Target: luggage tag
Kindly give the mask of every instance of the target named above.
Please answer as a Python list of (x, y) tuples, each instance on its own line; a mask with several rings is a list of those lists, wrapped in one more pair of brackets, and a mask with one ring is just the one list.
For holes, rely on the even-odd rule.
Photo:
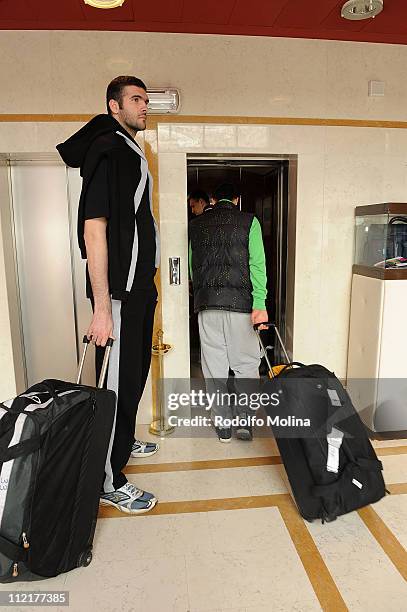
[(333, 426), (331, 432), (327, 435), (328, 451), (327, 465), (326, 467), (328, 472), (338, 473), (339, 465), (339, 450), (341, 446), (344, 434), (344, 433), (334, 427)]
[(336, 407), (340, 407), (342, 405), (340, 399), (336, 390), (334, 389), (327, 389), (327, 390), (332, 406)]

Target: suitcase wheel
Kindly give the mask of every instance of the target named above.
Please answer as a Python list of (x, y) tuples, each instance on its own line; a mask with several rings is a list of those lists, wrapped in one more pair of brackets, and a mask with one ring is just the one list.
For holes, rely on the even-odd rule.
[(85, 567), (89, 566), (92, 560), (93, 554), (92, 556), (92, 551), (91, 549), (87, 549), (82, 553), (81, 554), (78, 561), (78, 567)]

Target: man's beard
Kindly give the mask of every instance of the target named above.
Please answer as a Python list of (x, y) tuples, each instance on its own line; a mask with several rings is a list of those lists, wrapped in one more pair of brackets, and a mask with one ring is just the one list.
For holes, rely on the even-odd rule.
[(128, 114), (123, 114), (123, 118), (122, 119), (126, 126), (132, 130), (135, 131), (144, 131), (146, 128), (146, 120), (138, 119), (135, 120), (131, 118)]

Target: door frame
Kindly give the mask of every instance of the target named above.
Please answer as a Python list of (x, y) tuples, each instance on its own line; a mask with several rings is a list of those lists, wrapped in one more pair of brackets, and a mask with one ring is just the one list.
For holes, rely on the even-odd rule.
[[(294, 321), (295, 246), (296, 240), (297, 154), (276, 154), (272, 152), (255, 152), (243, 147), (238, 151), (224, 147), (221, 153), (214, 150), (197, 150), (188, 143), (184, 134), (180, 140), (178, 129), (173, 129), (174, 141), (168, 144), (168, 123), (157, 127), (158, 136), (157, 147), (159, 186), (159, 204), (162, 242), (161, 279), (161, 292), (162, 326), (168, 342), (173, 345), (173, 349), (166, 357), (164, 364), (164, 378), (169, 379), (185, 379), (190, 377), (189, 344), (189, 331), (188, 318), (189, 314), (188, 293), (187, 196), (187, 160), (192, 159), (228, 159), (285, 160), (289, 162), (288, 201), (288, 225), (287, 240), (288, 246), (287, 265), (286, 345), (290, 355), (293, 349)], [(168, 260), (172, 256), (181, 257), (181, 283), (178, 287), (170, 286), (167, 272)], [(189, 124), (184, 130), (202, 127)], [(159, 133), (162, 126), (163, 134)], [(233, 126), (227, 125), (229, 129)]]

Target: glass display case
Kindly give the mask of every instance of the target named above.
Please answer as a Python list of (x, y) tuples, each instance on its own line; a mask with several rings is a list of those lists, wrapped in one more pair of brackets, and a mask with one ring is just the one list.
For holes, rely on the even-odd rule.
[[(380, 278), (407, 278), (407, 203), (386, 203), (367, 206), (355, 207), (355, 247), (354, 272)], [(386, 272), (391, 272), (390, 276)]]
[(407, 429), (407, 366), (406, 361), (407, 331), (404, 324), (407, 299), (407, 203), (386, 203), (357, 207), (355, 213), (355, 255), (352, 278), (347, 371), (347, 389), (362, 420), (370, 430), (398, 437)]

